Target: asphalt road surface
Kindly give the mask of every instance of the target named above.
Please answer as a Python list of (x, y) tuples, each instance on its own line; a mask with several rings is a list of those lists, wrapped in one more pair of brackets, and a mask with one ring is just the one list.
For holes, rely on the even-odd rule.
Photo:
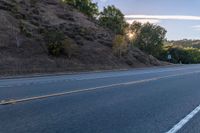
[(68, 75), (47, 76), (1, 79), (0, 82), (0, 133), (177, 133), (200, 133), (200, 65), (180, 65), (182, 66), (161, 67), (109, 72), (87, 73)]

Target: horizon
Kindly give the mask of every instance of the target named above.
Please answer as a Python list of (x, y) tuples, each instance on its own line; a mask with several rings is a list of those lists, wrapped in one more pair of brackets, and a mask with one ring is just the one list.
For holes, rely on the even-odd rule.
[(192, 40), (200, 40), (200, 12), (196, 11), (198, 10), (198, 5), (200, 5), (200, 1), (196, 0), (193, 0), (193, 2), (190, 2), (186, 0), (181, 0), (183, 1), (177, 0), (173, 1), (171, 0), (167, 1), (151, 0), (142, 0), (138, 1), (134, 0), (117, 0), (119, 1), (111, 0), (93, 0), (93, 2), (97, 2), (100, 9), (102, 11), (104, 6), (105, 7), (109, 5), (113, 5), (120, 9), (123, 13), (128, 23), (130, 23), (134, 21), (138, 21), (142, 23), (148, 22), (159, 25), (163, 27), (167, 30), (167, 34), (166, 36), (167, 40), (181, 40), (185, 39)]

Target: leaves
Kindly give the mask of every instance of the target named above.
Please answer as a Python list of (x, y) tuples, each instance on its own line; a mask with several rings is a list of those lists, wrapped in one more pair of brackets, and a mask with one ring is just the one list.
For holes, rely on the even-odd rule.
[(152, 55), (156, 57), (159, 57), (160, 52), (162, 51), (163, 43), (165, 39), (166, 32), (167, 32), (163, 27), (149, 23), (142, 24), (137, 22), (134, 22), (130, 27), (131, 32), (135, 33), (136, 35), (135, 39), (130, 41), (133, 43), (131, 44), (136, 46), (147, 53)]
[(63, 0), (68, 4), (69, 4), (73, 6), (77, 9), (84, 13), (85, 14), (90, 17), (96, 17), (99, 13), (99, 12), (98, 8), (97, 3), (94, 3), (90, 0)]
[(114, 6), (112, 5), (113, 6), (109, 6), (105, 8), (104, 9), (100, 14), (99, 19), (100, 26), (101, 25), (110, 29), (116, 34), (124, 34), (124, 31), (127, 26), (127, 24), (125, 20), (124, 15), (121, 11)]

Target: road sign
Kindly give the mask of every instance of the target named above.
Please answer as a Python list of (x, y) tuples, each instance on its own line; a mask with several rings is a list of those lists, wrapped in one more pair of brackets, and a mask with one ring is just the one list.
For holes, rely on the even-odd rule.
[(168, 60), (171, 60), (172, 58), (173, 57), (169, 54), (167, 57)]

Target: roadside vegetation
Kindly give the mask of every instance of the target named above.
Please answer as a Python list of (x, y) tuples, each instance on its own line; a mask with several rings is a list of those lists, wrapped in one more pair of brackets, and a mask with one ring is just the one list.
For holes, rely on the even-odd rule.
[[(101, 10), (98, 9), (97, 3), (94, 3), (93, 0), (53, 0), (49, 1), (33, 0), (22, 1), (16, 0), (5, 0), (0, 2), (2, 9), (0, 22), (3, 24), (0, 27), (2, 33), (0, 33), (1, 45), (0, 58), (1, 69), (0, 74), (34, 73), (47, 72), (75, 71), (130, 68), (154, 66), (160, 66), (170, 64), (159, 60), (168, 61), (175, 63), (200, 63), (200, 44), (200, 40), (195, 40), (167, 41), (165, 36), (167, 31), (162, 27), (156, 24), (148, 23), (140, 23), (138, 22), (128, 23), (122, 11), (116, 7), (112, 5), (107, 6)], [(167, 59), (171, 54), (171, 60)]]
[(88, 16), (93, 18), (97, 17), (99, 13), (99, 10), (97, 4), (98, 3), (94, 3), (90, 0), (62, 0), (62, 1), (67, 3), (67, 4), (71, 5), (80, 11)]
[(165, 36), (167, 31), (162, 27), (154, 24), (148, 23), (142, 24), (137, 22), (133, 22), (130, 26), (130, 34), (133, 34), (133, 37), (129, 39), (132, 45), (137, 47), (143, 51), (151, 55), (152, 55), (157, 58), (159, 57), (162, 51), (162, 50), (164, 44)]
[[(173, 42), (165, 42), (165, 44), (163, 48), (163, 50), (161, 54), (159, 59), (161, 60), (168, 61), (170, 60), (167, 60), (167, 56), (170, 54), (172, 58), (170, 61), (170, 62), (175, 63), (191, 64), (195, 64), (200, 63), (200, 50), (199, 48), (195, 48), (198, 46), (199, 47), (200, 45), (195, 45), (195, 47), (193, 47), (193, 43), (192, 42), (194, 41), (190, 40), (188, 44), (182, 43), (183, 42), (181, 41), (172, 41), (176, 43), (176, 44), (171, 43)], [(181, 43), (177, 43), (177, 42), (181, 42)]]
[(125, 20), (124, 15), (121, 11), (114, 6), (112, 5), (113, 6), (104, 7), (104, 10), (100, 13), (99, 18), (98, 20), (100, 25), (108, 28), (114, 32), (116, 34), (125, 34), (125, 31), (128, 26), (128, 25)]

